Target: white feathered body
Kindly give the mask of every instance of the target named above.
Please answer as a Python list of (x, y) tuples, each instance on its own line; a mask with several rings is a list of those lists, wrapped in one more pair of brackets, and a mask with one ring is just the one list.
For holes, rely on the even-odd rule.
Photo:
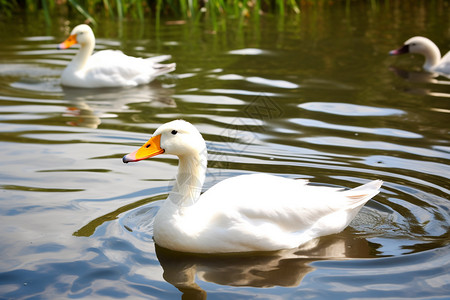
[(175, 70), (176, 64), (160, 64), (160, 62), (170, 59), (171, 55), (165, 55), (148, 58), (139, 58), (126, 55), (118, 50), (105, 50), (93, 53), (95, 45), (95, 37), (91, 28), (87, 24), (82, 24), (75, 27), (67, 40), (57, 46), (60, 49), (65, 49), (79, 43), (80, 48), (75, 56), (62, 73), (61, 78), (61, 84), (65, 86), (80, 88), (128, 87), (149, 83), (158, 76)]
[(149, 58), (140, 58), (129, 56), (118, 50), (104, 50), (95, 53), (87, 59), (86, 63), (80, 68), (75, 59), (70, 63), (63, 72), (61, 78), (61, 83), (66, 86), (89, 88), (114, 87), (130, 87), (148, 83), (154, 80), (156, 77), (175, 70), (175, 64), (160, 64), (160, 62), (170, 59), (171, 55), (165, 55)]
[(379, 179), (350, 190), (321, 186), (309, 185), (307, 180), (297, 180), (261, 173), (233, 177), (220, 182), (201, 195), (201, 190), (206, 176), (207, 160), (206, 144), (202, 136), (192, 124), (181, 120), (176, 120), (160, 126), (149, 140), (137, 150), (122, 157), (125, 163), (138, 161), (164, 153), (177, 155), (179, 160), (178, 173), (172, 190), (155, 217), (153, 234), (156, 243), (160, 246), (177, 251), (196, 253), (222, 253), (260, 251), (272, 251), (297, 247), (319, 237), (340, 232), (347, 226), (366, 202), (378, 193), (383, 182)]
[(439, 73), (448, 77), (449, 75), (450, 77), (450, 51), (444, 56), (443, 56), (439, 64), (432, 68), (431, 67), (431, 71)]
[(227, 252), (270, 251), (297, 247), (315, 238), (340, 232), (347, 226), (366, 202), (378, 193), (382, 182), (378, 180), (351, 190), (346, 190), (308, 185), (306, 180), (296, 180), (264, 174), (254, 174), (238, 176), (222, 181), (201, 195), (198, 201), (189, 206), (181, 207), (166, 199), (155, 219), (154, 236), (156, 243), (165, 248), (188, 252), (220, 253)]
[(441, 58), (441, 53), (439, 49), (436, 44), (429, 39), (425, 37), (420, 36), (416, 36), (407, 40), (402, 47), (396, 50), (389, 51), (391, 55), (397, 55), (407, 53), (416, 53), (424, 56), (425, 60), (422, 68), (426, 71), (436, 73), (450, 78), (450, 51), (448, 52)]

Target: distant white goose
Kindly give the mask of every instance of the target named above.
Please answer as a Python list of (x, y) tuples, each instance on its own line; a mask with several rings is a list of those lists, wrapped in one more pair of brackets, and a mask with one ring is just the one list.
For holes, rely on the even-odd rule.
[(170, 59), (171, 55), (165, 55), (148, 58), (139, 58), (128, 56), (118, 50), (105, 50), (97, 52), (92, 55), (95, 44), (95, 38), (92, 29), (87, 25), (83, 24), (75, 27), (68, 38), (62, 43), (58, 45), (58, 49), (65, 49), (70, 47), (75, 44), (80, 44), (80, 49), (76, 55), (63, 72), (61, 78), (62, 85), (66, 86), (82, 88), (123, 87), (135, 86), (149, 83), (158, 76), (175, 70), (176, 64), (160, 64), (160, 62)]
[(191, 124), (182, 120), (175, 120), (159, 127), (150, 140), (137, 150), (123, 157), (125, 163), (138, 161), (163, 153), (175, 155), (179, 157), (179, 166), (175, 184), (167, 199), (163, 203), (154, 220), (154, 238), (156, 243), (162, 247), (177, 251), (196, 253), (221, 253), (259, 251), (270, 251), (295, 248), (318, 237), (340, 232), (347, 226), (366, 202), (378, 193), (382, 184), (382, 180), (376, 180), (351, 190), (307, 185), (307, 180), (296, 180), (261, 173), (233, 177), (220, 182), (201, 195), (201, 191), (207, 166), (207, 154), (205, 142), (198, 130)]
[(429, 72), (434, 72), (439, 73), (446, 76), (450, 76), (450, 51), (443, 57), (441, 59), (441, 54), (439, 48), (432, 41), (427, 38), (419, 36), (409, 38), (400, 49), (389, 51), (389, 55), (398, 55), (406, 53), (417, 53), (423, 55), (425, 58), (423, 69)]

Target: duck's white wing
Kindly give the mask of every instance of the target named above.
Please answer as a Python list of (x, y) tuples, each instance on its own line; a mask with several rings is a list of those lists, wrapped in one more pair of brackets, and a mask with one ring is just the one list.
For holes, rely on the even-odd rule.
[(450, 51), (449, 51), (442, 57), (441, 61), (446, 62), (450, 62)]
[(434, 71), (439, 73), (445, 76), (450, 78), (450, 51), (445, 54), (445, 55), (441, 60), (434, 70)]
[(132, 86), (148, 83), (158, 76), (169, 72), (175, 70), (175, 64), (162, 65), (158, 63), (170, 58), (169, 54), (148, 59), (139, 58), (128, 56), (117, 50), (104, 50), (93, 54), (89, 59), (85, 73), (85, 79), (88, 84), (94, 87)]
[(306, 180), (293, 180), (280, 177), (260, 174), (235, 177), (221, 182), (204, 193), (196, 205), (199, 213), (198, 218), (203, 217), (206, 223), (198, 222), (203, 228), (199, 228), (203, 236), (213, 240), (222, 247), (228, 247), (238, 250), (273, 250), (277, 249), (295, 247), (316, 237), (339, 232), (347, 226), (362, 206), (372, 197), (378, 193), (381, 182), (376, 181), (352, 190), (345, 191), (341, 189), (308, 185)]
[(438, 66), (435, 67), (435, 71), (447, 76), (450, 76), (450, 51), (444, 56), (443, 56)]

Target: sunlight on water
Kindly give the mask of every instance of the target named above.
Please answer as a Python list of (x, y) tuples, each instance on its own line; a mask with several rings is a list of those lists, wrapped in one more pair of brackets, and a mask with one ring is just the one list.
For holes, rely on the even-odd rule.
[[(128, 22), (118, 35), (115, 22), (103, 20), (95, 30), (98, 37), (96, 49), (119, 49), (134, 57), (171, 54), (178, 69), (149, 84), (135, 88), (81, 89), (61, 87), (59, 75), (77, 50), (57, 51), (55, 45), (63, 40), (69, 28), (55, 24), (47, 34), (31, 20), (14, 27), (0, 31), (3, 46), (0, 50), (0, 200), (1, 232), (0, 299), (51, 298), (109, 299), (114, 298), (153, 299), (253, 299), (279, 299), (448, 298), (450, 286), (450, 229), (448, 120), (450, 87), (449, 79), (418, 70), (422, 62), (417, 56), (389, 57), (387, 53), (408, 37), (422, 33), (437, 41), (442, 50), (448, 43), (449, 16), (413, 6), (411, 14), (398, 13), (406, 8), (380, 6), (373, 10), (363, 2), (345, 7), (339, 4), (314, 11), (304, 11), (299, 19), (274, 20), (269, 16), (261, 16), (260, 24), (230, 24), (226, 32), (209, 33), (195, 24), (161, 25), (161, 31), (149, 30), (154, 24)], [(147, 141), (159, 125), (180, 117), (196, 125), (206, 140), (209, 162), (204, 190), (222, 180), (236, 175), (261, 172), (292, 178), (306, 178), (313, 184), (349, 189), (374, 179), (384, 180), (381, 192), (365, 205), (347, 229), (340, 233), (314, 240), (299, 248), (272, 252), (214, 256), (177, 253), (160, 248), (153, 242), (153, 221), (158, 210), (174, 183), (178, 163), (176, 157), (165, 155), (135, 164), (123, 164), (121, 158)], [(419, 14), (427, 16), (427, 23), (409, 19)]]
[(262, 55), (270, 53), (261, 49), (251, 48), (246, 48), (244, 49), (233, 50), (228, 52), (229, 54), (240, 55)]
[(347, 116), (384, 116), (404, 114), (405, 112), (397, 109), (385, 108), (378, 108), (374, 107), (343, 103), (310, 102), (308, 103), (304, 103), (299, 105), (299, 107), (308, 110), (327, 113), (340, 115)]

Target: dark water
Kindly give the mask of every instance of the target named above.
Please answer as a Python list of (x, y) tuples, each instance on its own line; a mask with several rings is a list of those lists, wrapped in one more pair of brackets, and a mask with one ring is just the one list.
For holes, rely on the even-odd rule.
[[(59, 75), (76, 50), (56, 51), (56, 46), (76, 23), (58, 19), (48, 28), (38, 18), (20, 17), (0, 24), (0, 167), (0, 299), (109, 299), (114, 298), (169, 299), (249, 299), (450, 298), (450, 261), (449, 140), (450, 80), (420, 72), (422, 58), (418, 56), (389, 57), (387, 53), (415, 34), (433, 39), (444, 53), (450, 49), (449, 1), (360, 3), (319, 5), (306, 8), (300, 17), (283, 19), (266, 16), (240, 24), (232, 19), (226, 25), (226, 31), (211, 32), (210, 25), (164, 22), (158, 32), (153, 23), (116, 23), (102, 20), (96, 30), (98, 50), (107, 48), (120, 49), (133, 56), (172, 54), (178, 70), (149, 85), (130, 89), (94, 90), (62, 89), (59, 84)], [(152, 220), (173, 181), (177, 166), (175, 157), (163, 156), (136, 164), (122, 164), (121, 157), (146, 141), (159, 125), (176, 118), (183, 118), (195, 124), (205, 136), (210, 154), (206, 186), (234, 175), (257, 171), (295, 178), (306, 178), (316, 184), (350, 187), (378, 178), (385, 181), (381, 193), (367, 204), (348, 228), (339, 234), (321, 238), (308, 248), (247, 255), (199, 256), (174, 253), (156, 247), (152, 240)]]

